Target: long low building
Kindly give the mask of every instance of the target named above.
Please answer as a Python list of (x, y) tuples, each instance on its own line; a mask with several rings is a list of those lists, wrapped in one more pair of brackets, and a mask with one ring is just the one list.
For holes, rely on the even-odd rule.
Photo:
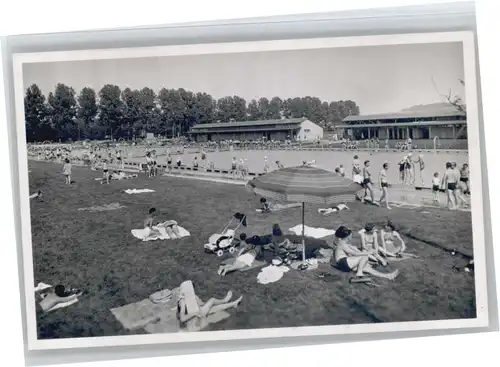
[(387, 139), (404, 140), (409, 138), (414, 139), (432, 139), (437, 136), (440, 139), (467, 139), (467, 127), (466, 114), (455, 109), (441, 109), (433, 111), (406, 111), (398, 113), (358, 116), (349, 116), (343, 120), (343, 124), (336, 127), (343, 132), (344, 136), (350, 136), (356, 139), (368, 139), (375, 137), (382, 139)]
[(198, 124), (193, 127), (190, 132), (192, 136), (196, 141), (201, 142), (227, 140), (237, 140), (241, 141), (250, 140), (256, 140), (264, 137), (268, 140), (277, 140), (282, 141), (288, 138), (299, 141), (310, 141), (323, 138), (323, 128), (307, 119), (303, 118), (297, 118), (295, 119), (263, 120), (253, 121), (238, 121), (223, 123)]

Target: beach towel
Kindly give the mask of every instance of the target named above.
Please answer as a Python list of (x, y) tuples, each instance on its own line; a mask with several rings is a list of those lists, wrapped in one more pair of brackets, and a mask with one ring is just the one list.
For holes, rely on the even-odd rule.
[(149, 298), (144, 300), (119, 307), (110, 310), (115, 317), (122, 325), (126, 330), (135, 330), (140, 329), (151, 323), (157, 322), (162, 318), (163, 314), (168, 317), (173, 311), (175, 315), (176, 300), (173, 296), (168, 302), (162, 303), (153, 303)]
[[(171, 333), (182, 332), (176, 313), (177, 309), (177, 301), (180, 288), (176, 288), (171, 291), (171, 296), (166, 302), (155, 303), (147, 299), (109, 310), (125, 329), (130, 330), (142, 329), (151, 334), (160, 333)], [(207, 316), (208, 325), (221, 321), (230, 317), (230, 313), (223, 311)], [(160, 292), (156, 292), (149, 297), (152, 297)]]
[(258, 275), (257, 278), (258, 283), (262, 284), (266, 284), (273, 283), (278, 281), (283, 277), (284, 273), (288, 272), (290, 269), (286, 266), (279, 266), (270, 265), (260, 270)]
[(143, 241), (163, 240), (178, 239), (185, 237), (190, 236), (190, 234), (185, 228), (178, 226), (180, 236), (178, 237), (171, 238), (168, 234), (165, 229), (166, 225), (171, 225), (173, 221), (167, 221), (158, 225), (151, 227), (153, 228), (135, 229), (131, 230), (132, 235), (137, 238)]
[[(313, 227), (305, 226), (304, 231), (306, 237), (309, 237), (318, 239), (329, 236), (333, 236), (335, 234), (335, 230), (330, 230), (322, 228), (315, 228)], [(302, 235), (302, 225), (300, 224), (288, 229), (292, 232), (297, 235)]]
[(130, 194), (148, 193), (155, 192), (155, 190), (147, 189), (129, 189), (125, 190), (125, 193)]
[[(237, 270), (240, 272), (244, 272), (253, 269), (260, 268), (266, 265), (266, 262), (257, 260), (253, 260), (252, 264), (249, 266), (245, 268)], [(221, 262), (221, 265), (228, 265), (233, 264), (236, 259), (237, 258), (231, 257)]]
[(302, 204), (300, 203), (285, 204), (281, 204), (277, 203), (279, 204), (271, 204), (269, 209), (268, 211), (261, 209), (256, 209), (256, 212), (263, 213), (273, 212), (277, 212), (283, 210), (292, 208), (301, 207)]
[(125, 207), (118, 203), (110, 203), (112, 204), (108, 204), (101, 206), (94, 206), (86, 208), (79, 208), (78, 211), (79, 211), (100, 212), (105, 211), (117, 210)]

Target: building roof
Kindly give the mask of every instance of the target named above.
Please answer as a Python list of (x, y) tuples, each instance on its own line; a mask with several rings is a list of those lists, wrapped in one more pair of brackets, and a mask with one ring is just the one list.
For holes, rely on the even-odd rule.
[(293, 118), (289, 119), (266, 120), (248, 121), (240, 121), (220, 123), (196, 124), (191, 130), (195, 131), (199, 129), (224, 128), (243, 127), (262, 126), (277, 125), (281, 124), (286, 125), (295, 124), (299, 124), (307, 120), (306, 118)]
[(357, 124), (353, 125), (349, 124), (343, 125), (337, 125), (336, 128), (342, 128), (346, 129), (355, 128), (368, 128), (379, 127), (383, 128), (394, 127), (408, 127), (435, 126), (458, 125), (463, 125), (468, 122), (465, 120), (453, 120), (451, 121), (426, 121), (416, 122), (394, 123), (388, 123), (380, 124), (382, 123), (362, 124)]
[(343, 122), (360, 121), (388, 120), (400, 119), (404, 119), (433, 118), (446, 117), (463, 116), (466, 114), (453, 108), (445, 108), (437, 110), (407, 110), (395, 113), (380, 114), (376, 114), (359, 116), (349, 116), (344, 119)]

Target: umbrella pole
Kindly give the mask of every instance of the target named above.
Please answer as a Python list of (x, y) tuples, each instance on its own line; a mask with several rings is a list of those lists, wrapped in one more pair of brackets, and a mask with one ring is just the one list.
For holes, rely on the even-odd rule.
[(302, 202), (302, 259), (304, 264), (306, 260), (305, 255), (305, 204), (306, 203)]

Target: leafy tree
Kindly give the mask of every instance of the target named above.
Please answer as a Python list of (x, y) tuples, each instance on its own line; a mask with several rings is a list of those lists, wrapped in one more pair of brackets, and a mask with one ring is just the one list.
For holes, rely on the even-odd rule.
[(262, 117), (259, 109), (257, 100), (253, 99), (252, 99), (248, 105), (247, 108), (247, 119), (251, 121), (253, 121), (260, 120)]
[(233, 113), (231, 118), (237, 121), (245, 121), (247, 118), (246, 109), (247, 111), (246, 103), (245, 99), (242, 98), (238, 96), (234, 96), (233, 99), (234, 106), (233, 109)]
[(123, 103), (123, 117), (121, 127), (120, 126), (121, 134), (119, 135), (125, 136), (129, 139), (140, 135), (145, 128), (141, 117), (140, 106), (140, 94), (138, 90), (132, 90), (128, 87), (123, 90), (121, 94), (121, 98)]
[(216, 102), (210, 94), (204, 93), (197, 93), (195, 97), (195, 103), (198, 123), (210, 123), (214, 121), (215, 115), (215, 108)]
[(269, 103), (268, 108), (268, 114), (266, 117), (269, 119), (280, 119), (282, 116), (282, 108), (283, 102), (281, 98), (277, 97), (273, 97)]
[(50, 123), (46, 99), (39, 87), (35, 83), (26, 90), (24, 101), (26, 136), (27, 141), (38, 141), (51, 140), (54, 132)]
[(58, 83), (55, 88), (55, 92), (50, 92), (48, 97), (49, 111), (53, 127), (56, 131), (57, 139), (64, 140), (73, 139), (77, 139), (78, 131), (78, 127), (75, 121), (77, 108), (74, 89), (61, 83)]
[(258, 106), (260, 117), (260, 118), (265, 120), (269, 119), (269, 100), (265, 97), (263, 97), (258, 100)]
[[(124, 115), (124, 106), (121, 98), (121, 91), (118, 86), (108, 84), (103, 86), (99, 93), (99, 102), (98, 107), (99, 123), (100, 128), (105, 128), (106, 134), (113, 138), (120, 136), (122, 133), (121, 127)], [(115, 136), (117, 132), (119, 136)]]
[(181, 134), (183, 121), (185, 116), (185, 105), (179, 90), (162, 88), (159, 93), (159, 104), (162, 112), (161, 115), (161, 120), (165, 133), (167, 133), (167, 129), (171, 129), (171, 136), (177, 136)]
[(78, 130), (78, 139), (83, 138), (96, 139), (100, 137), (100, 135), (95, 126), (97, 113), (98, 109), (95, 91), (92, 88), (86, 87), (81, 90), (81, 91), (77, 98), (77, 113), (76, 111)]

